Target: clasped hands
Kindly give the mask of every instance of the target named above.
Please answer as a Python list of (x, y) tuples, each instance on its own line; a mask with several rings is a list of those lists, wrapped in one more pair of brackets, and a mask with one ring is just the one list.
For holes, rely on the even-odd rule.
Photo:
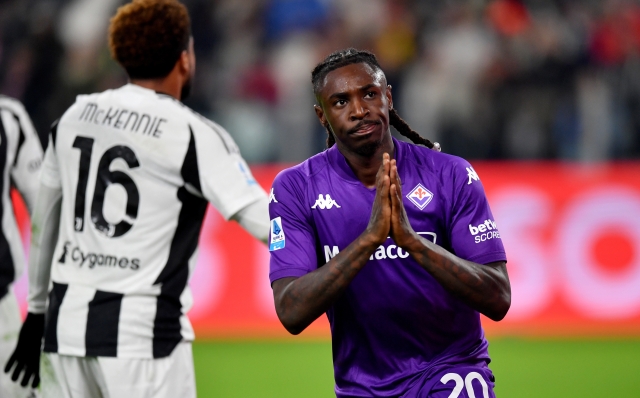
[(421, 240), (410, 224), (402, 200), (402, 187), (395, 159), (390, 159), (389, 153), (384, 153), (382, 163), (376, 175), (376, 194), (368, 226), (365, 232), (366, 236), (371, 239), (373, 244), (378, 245), (382, 244), (390, 236), (398, 246), (406, 250), (411, 244)]

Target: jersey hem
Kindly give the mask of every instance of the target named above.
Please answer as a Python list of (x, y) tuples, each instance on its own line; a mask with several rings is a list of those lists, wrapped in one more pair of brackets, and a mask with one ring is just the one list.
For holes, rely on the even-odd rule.
[(286, 268), (270, 273), (269, 277), (271, 284), (277, 280), (289, 277), (294, 277), (298, 278), (303, 276), (309, 273), (308, 269), (294, 268)]
[(225, 209), (224, 214), (221, 209), (218, 210), (223, 217), (228, 221), (234, 217), (238, 212), (247, 207), (255, 202), (259, 201), (262, 197), (261, 193), (258, 193), (244, 201), (238, 201), (239, 205), (234, 206), (229, 209)]
[(500, 261), (507, 261), (506, 254), (507, 253), (500, 251), (493, 252), (474, 256), (467, 258), (468, 261), (472, 261), (477, 263), (485, 265), (489, 263)]

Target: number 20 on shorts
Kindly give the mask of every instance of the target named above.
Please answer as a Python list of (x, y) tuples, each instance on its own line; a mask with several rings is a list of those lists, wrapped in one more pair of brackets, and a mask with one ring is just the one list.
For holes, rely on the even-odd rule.
[(464, 387), (466, 387), (468, 398), (476, 398), (472, 383), (474, 380), (478, 380), (482, 387), (482, 398), (489, 398), (488, 385), (480, 374), (476, 372), (469, 372), (464, 380), (458, 373), (446, 373), (440, 380), (443, 384), (447, 384), (451, 381), (455, 381), (455, 386), (448, 398), (458, 398)]

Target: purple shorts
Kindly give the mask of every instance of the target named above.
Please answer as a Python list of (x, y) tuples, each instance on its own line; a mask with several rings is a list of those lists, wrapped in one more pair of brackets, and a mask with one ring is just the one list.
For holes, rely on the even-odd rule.
[(485, 364), (475, 366), (465, 365), (461, 365), (438, 369), (436, 372), (425, 372), (425, 375), (404, 394), (401, 398), (495, 398), (494, 389), (494, 377), (491, 371)]

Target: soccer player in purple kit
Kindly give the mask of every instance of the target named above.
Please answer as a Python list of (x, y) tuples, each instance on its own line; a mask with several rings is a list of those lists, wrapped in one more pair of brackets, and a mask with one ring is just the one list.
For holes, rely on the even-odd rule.
[[(494, 378), (489, 368), (488, 346), (480, 322), (480, 313), (496, 321), (503, 319), (510, 307), (510, 286), (506, 266), (506, 255), (480, 180), (470, 164), (463, 159), (433, 150), (434, 144), (412, 131), (393, 109), (391, 89), (374, 55), (365, 51), (349, 49), (331, 54), (312, 71), (312, 82), (317, 101), (315, 108), (319, 120), (327, 128), (329, 149), (279, 174), (274, 181), (270, 204), (271, 229), (270, 238), (270, 274), (277, 315), (289, 333), (298, 334), (326, 311), (331, 326), (336, 396), (341, 397), (429, 397), (433, 398), (494, 397)], [(424, 147), (399, 141), (390, 135), (389, 125)]]

